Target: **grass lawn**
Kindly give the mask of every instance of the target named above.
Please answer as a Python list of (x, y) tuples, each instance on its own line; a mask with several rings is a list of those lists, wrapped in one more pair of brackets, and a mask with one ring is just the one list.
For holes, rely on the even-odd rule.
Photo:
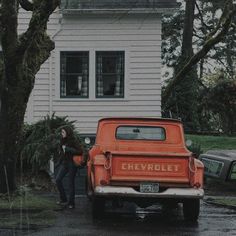
[(212, 202), (219, 204), (223, 204), (223, 205), (236, 207), (236, 199), (234, 198), (226, 197), (228, 198), (217, 198), (212, 200)]
[(189, 139), (193, 141), (193, 143), (199, 144), (201, 146), (201, 150), (204, 152), (214, 149), (235, 149), (236, 151), (236, 137), (218, 136), (214, 136), (196, 135), (185, 135), (185, 140)]
[(0, 195), (0, 228), (6, 228), (15, 229), (44, 227), (53, 225), (55, 222), (57, 213), (54, 211), (60, 208), (55, 204), (54, 200), (44, 197), (36, 195), (30, 192), (26, 192), (22, 195), (17, 194), (10, 197), (10, 202), (8, 196), (4, 195)]
[(221, 198), (213, 200), (218, 203), (229, 205), (234, 206), (236, 207), (236, 199), (234, 198)]

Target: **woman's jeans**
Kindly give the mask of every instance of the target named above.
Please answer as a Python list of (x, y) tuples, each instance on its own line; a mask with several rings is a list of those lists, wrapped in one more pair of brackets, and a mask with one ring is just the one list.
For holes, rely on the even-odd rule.
[(67, 202), (67, 198), (64, 187), (62, 181), (66, 174), (68, 173), (69, 189), (69, 199), (68, 204), (70, 205), (74, 205), (75, 203), (75, 178), (77, 170), (77, 167), (71, 162), (70, 162), (65, 165), (64, 164), (60, 165), (58, 173), (56, 177), (56, 184), (59, 191), (60, 196), (60, 200), (63, 202)]

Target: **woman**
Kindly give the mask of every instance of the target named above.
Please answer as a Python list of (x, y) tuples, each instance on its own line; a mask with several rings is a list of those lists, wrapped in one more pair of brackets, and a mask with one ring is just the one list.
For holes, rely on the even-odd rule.
[[(61, 129), (61, 133), (60, 154), (60, 164), (61, 162), (60, 168), (56, 177), (56, 183), (60, 196), (60, 201), (56, 204), (63, 205), (68, 205), (68, 209), (73, 209), (75, 206), (75, 178), (77, 170), (77, 167), (74, 165), (73, 160), (73, 156), (76, 155), (82, 155), (83, 152), (82, 147), (75, 137), (73, 131), (69, 126), (66, 126)], [(67, 198), (62, 181), (63, 181), (63, 179), (68, 172), (69, 186), (69, 197), (67, 200)]]

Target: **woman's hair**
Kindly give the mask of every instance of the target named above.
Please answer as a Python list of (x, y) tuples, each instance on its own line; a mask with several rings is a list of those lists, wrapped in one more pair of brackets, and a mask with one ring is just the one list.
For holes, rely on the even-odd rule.
[(61, 138), (61, 145), (67, 144), (72, 146), (73, 147), (74, 147), (79, 150), (82, 150), (83, 147), (82, 147), (80, 142), (76, 137), (71, 126), (65, 126), (61, 127), (61, 131), (62, 129), (66, 131), (66, 136), (65, 138)]
[(68, 126), (64, 126), (60, 128), (62, 129), (60, 130), (65, 130), (66, 134), (66, 136), (64, 139), (62, 136), (61, 140), (61, 144), (64, 144), (69, 142), (69, 143), (73, 142), (74, 144), (75, 138), (74, 133), (72, 127)]
[(64, 126), (60, 129), (63, 130), (65, 130), (66, 134), (66, 137), (69, 139), (74, 138), (74, 133), (72, 127), (68, 126)]

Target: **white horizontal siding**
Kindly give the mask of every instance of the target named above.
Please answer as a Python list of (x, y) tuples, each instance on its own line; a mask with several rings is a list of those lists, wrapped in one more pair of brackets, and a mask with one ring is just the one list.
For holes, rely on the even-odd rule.
[[(90, 112), (88, 113), (103, 112), (114, 112), (112, 111), (121, 112), (127, 112), (132, 111), (137, 112), (141, 109), (143, 111), (155, 110), (156, 107), (154, 106), (157, 104), (153, 104), (148, 106), (146, 104), (137, 106), (133, 106), (136, 104), (123, 106), (122, 107), (121, 109), (121, 105), (115, 105), (117, 106), (112, 105), (108, 105), (98, 106), (94, 104), (95, 105), (86, 106), (82, 105), (73, 107), (73, 113), (78, 113), (86, 112), (84, 113)], [(72, 108), (72, 106), (60, 106), (56, 105), (58, 106), (54, 106), (54, 109), (61, 112), (71, 112)], [(161, 104), (159, 103), (158, 103), (159, 105)]]
[[(48, 114), (54, 112), (59, 116), (67, 116), (71, 120), (76, 120), (76, 124), (80, 133), (96, 133), (97, 121), (103, 117), (120, 116), (129, 116), (156, 117), (161, 115), (161, 24), (158, 16), (148, 15), (126, 15), (99, 17), (77, 17), (63, 18), (60, 28), (57, 23), (60, 15), (54, 14), (49, 23), (48, 30), (51, 35), (54, 35), (54, 39), (56, 47), (52, 54), (51, 59), (44, 63), (37, 75), (35, 86), (32, 96), (33, 103), (33, 121), (37, 121)], [(71, 51), (88, 50), (94, 57), (95, 51), (104, 50), (124, 50), (126, 55), (126, 62), (125, 67), (126, 71), (125, 82), (126, 91), (124, 99), (96, 99), (95, 94), (95, 65), (90, 65), (90, 97), (87, 99), (60, 99), (58, 90), (60, 77), (59, 68), (59, 58), (56, 58), (60, 51), (67, 51)], [(22, 31), (29, 20), (29, 15), (24, 13), (21, 20), (22, 24), (19, 28)]]
[[(107, 47), (111, 47), (114, 46), (114, 42), (116, 47), (125, 47), (131, 42), (128, 40), (120, 40), (118, 39), (113, 41), (111, 40), (109, 41), (105, 39), (104, 40), (98, 41), (95, 42), (94, 40), (80, 41), (69, 41), (69, 43), (67, 45), (68, 48), (72, 48), (72, 47), (76, 49), (80, 48), (89, 47), (93, 48), (96, 44), (96, 47), (104, 47), (104, 45), (107, 45)], [(157, 39), (152, 40), (154, 41), (143, 41), (141, 42), (137, 40), (132, 42), (132, 44), (136, 46), (140, 43), (142, 43), (142, 46), (140, 47), (145, 47), (146, 44), (146, 47), (150, 45), (151, 46), (155, 45), (155, 47), (161, 47), (161, 43), (158, 44)], [(65, 46), (65, 42), (60, 40), (58, 40), (54, 43), (56, 43), (56, 47), (57, 49), (66, 47)], [(58, 35), (57, 37), (59, 37)]]

